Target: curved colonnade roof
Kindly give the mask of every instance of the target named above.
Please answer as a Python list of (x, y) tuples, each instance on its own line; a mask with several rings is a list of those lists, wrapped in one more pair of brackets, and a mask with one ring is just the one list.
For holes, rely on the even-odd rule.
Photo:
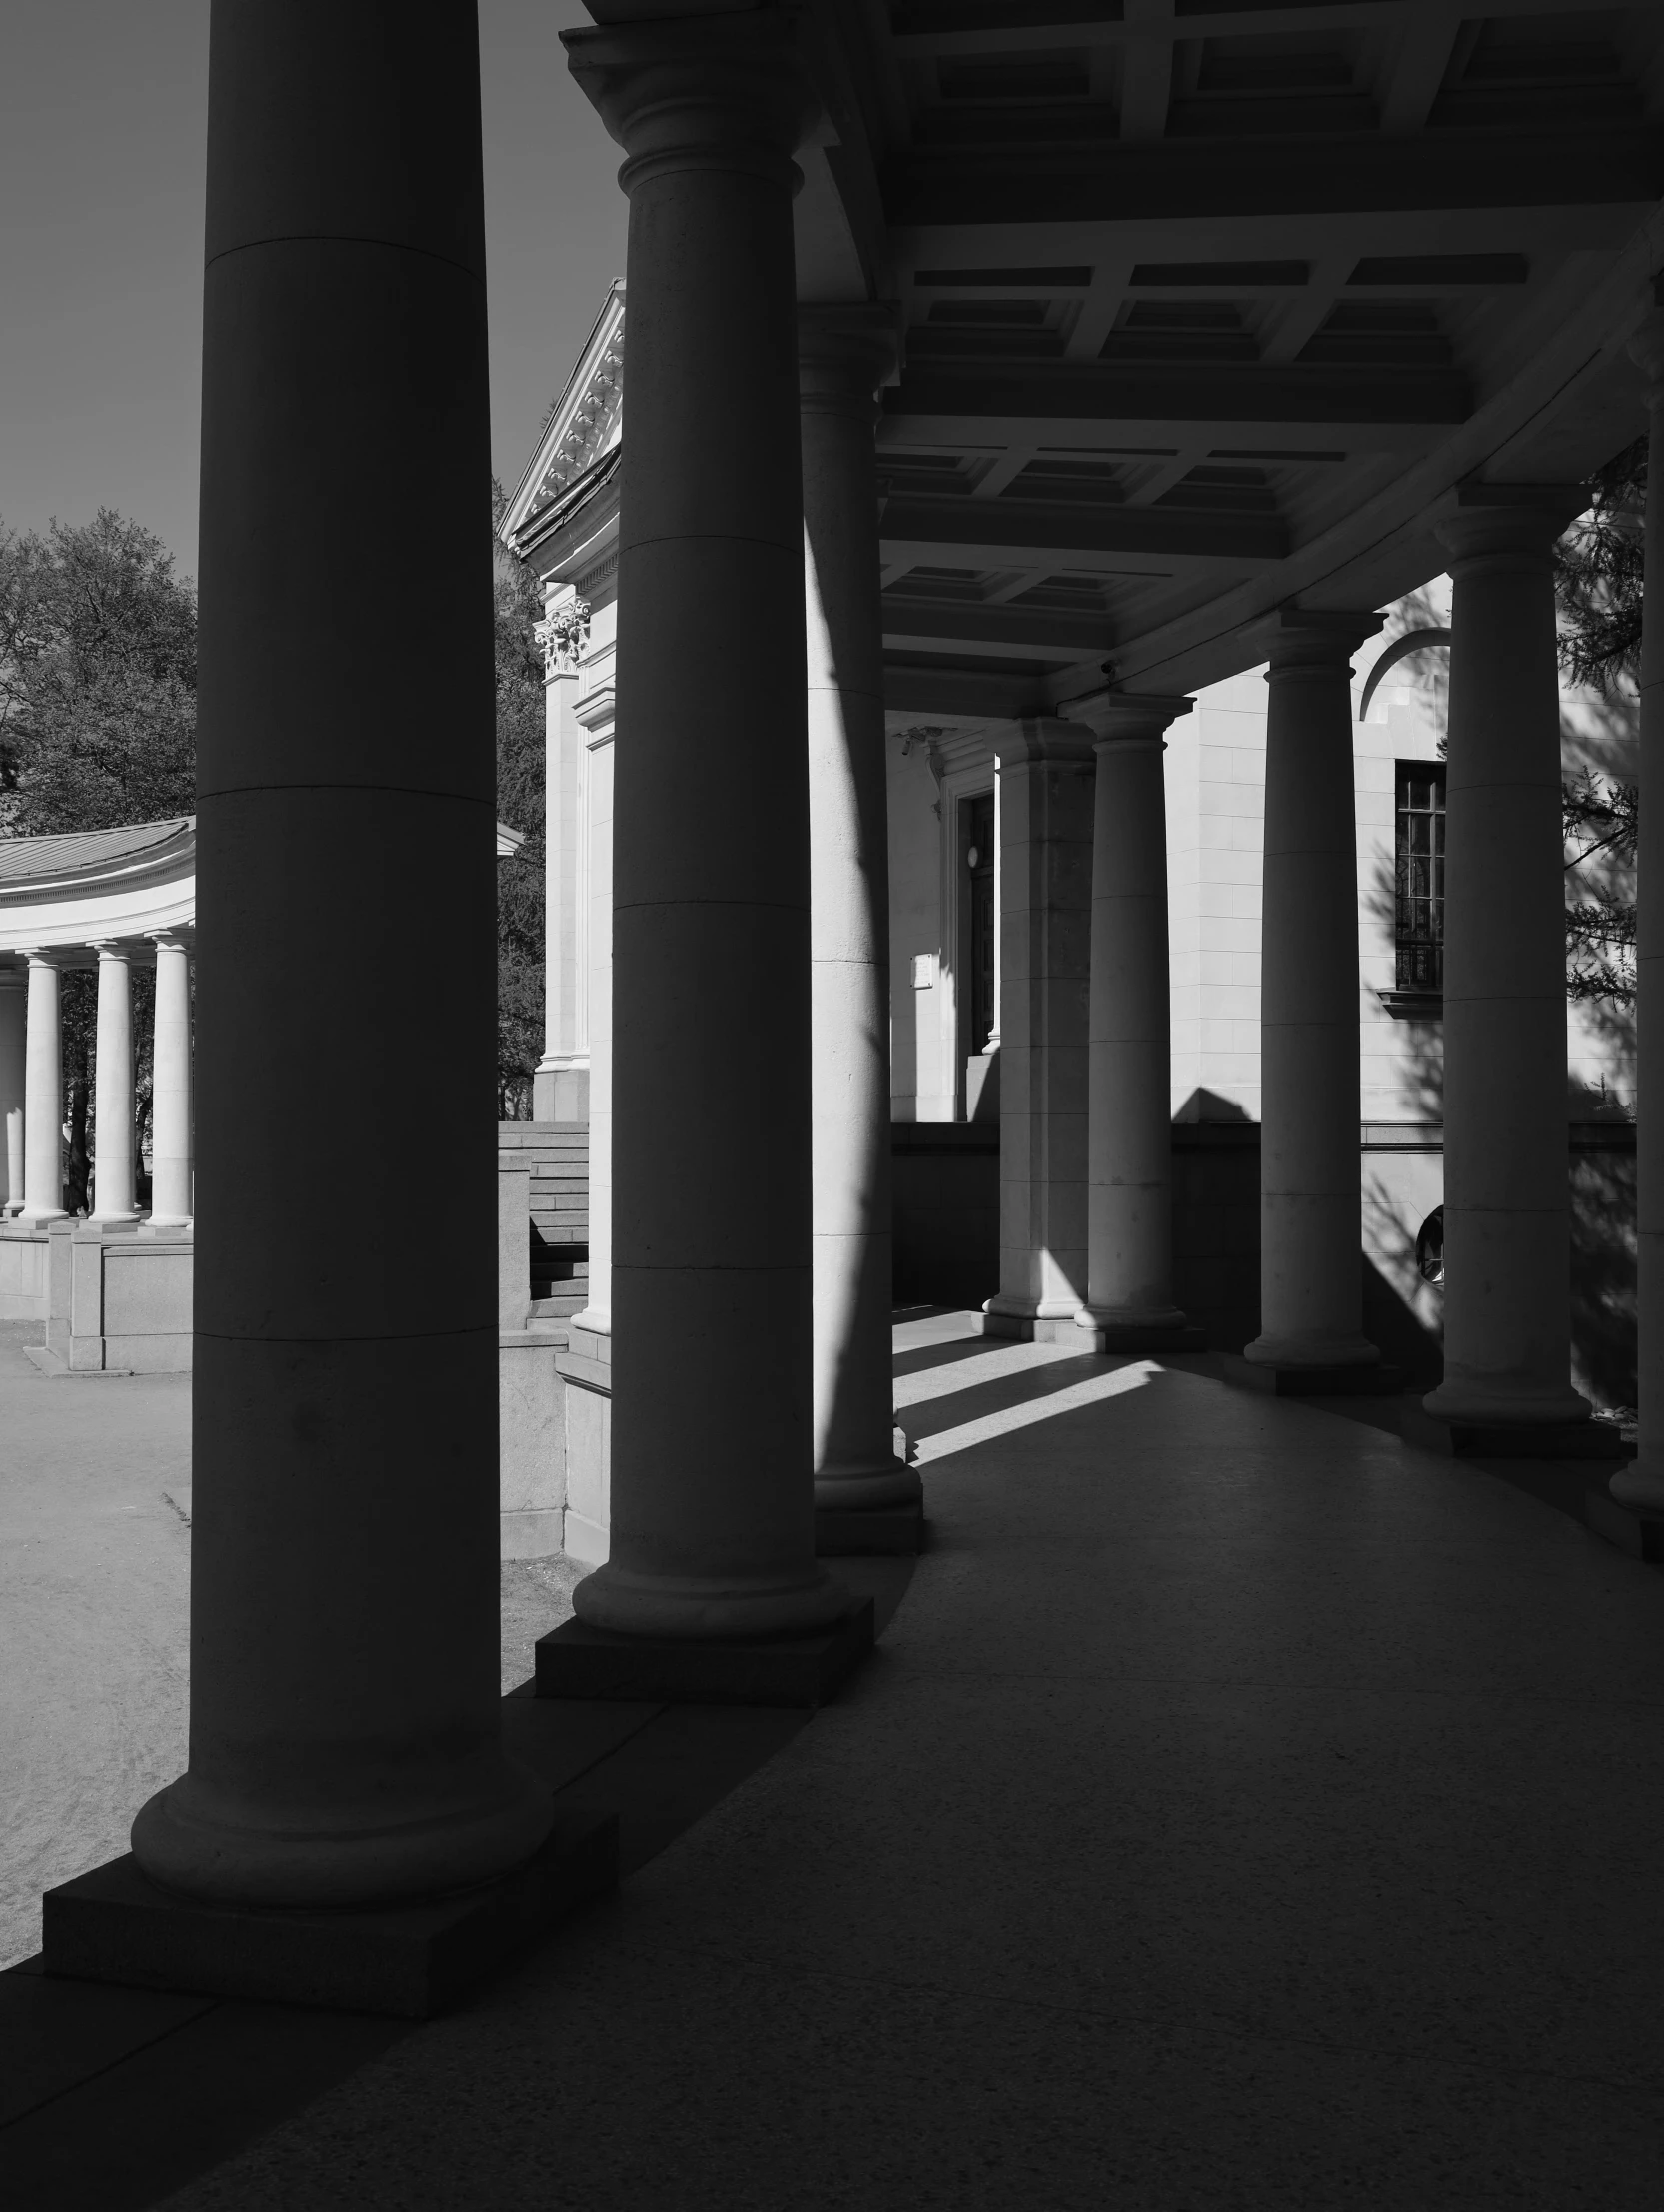
[[(1194, 692), (1264, 658), (1252, 626), (1280, 604), (1344, 611), (1385, 606), (1446, 568), (1436, 526), (1464, 484), (1563, 485), (1583, 479), (1644, 430), (1643, 379), (1627, 352), (1664, 261), (1664, 8), (1655, 0), (1568, 8), (1564, 0), (896, 0), (885, 9), (807, 0), (806, 53), (824, 107), (795, 205), (799, 301), (809, 307), (889, 302), (900, 344), (877, 425), (886, 704), (895, 711), (998, 718), (1046, 712), (1114, 681), (1133, 691)], [(615, 505), (625, 359), (623, 286), (615, 286), (504, 518), (504, 536), (549, 579), (595, 565)]]
[[(123, 943), (142, 951), (146, 940), (163, 933), (195, 938), (196, 824), (194, 815), (156, 822), (52, 836), (0, 839), (0, 969), (21, 966), (30, 950), (51, 951), (67, 966), (95, 966), (98, 941)], [(512, 856), (524, 841), (524, 834), (499, 823), (496, 827), (497, 858)]]

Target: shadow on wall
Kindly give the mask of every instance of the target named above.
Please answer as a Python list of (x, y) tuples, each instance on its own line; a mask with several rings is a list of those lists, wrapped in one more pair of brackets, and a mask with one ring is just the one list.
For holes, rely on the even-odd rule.
[(1636, 1401), (1636, 1192), (1634, 1151), (1582, 1148), (1575, 1141), (1570, 1166), (1571, 1211), (1571, 1308), (1573, 1380), (1598, 1409), (1632, 1408)]

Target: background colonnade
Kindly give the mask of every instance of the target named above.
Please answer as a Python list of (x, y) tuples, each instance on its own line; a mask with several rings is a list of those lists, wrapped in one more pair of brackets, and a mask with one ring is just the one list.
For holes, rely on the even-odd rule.
[(154, 1226), (183, 1227), (193, 1218), (191, 947), (186, 935), (168, 930), (135, 941), (116, 937), (89, 939), (84, 947), (19, 947), (25, 967), (0, 971), (0, 1119), (5, 1127), (3, 1214), (31, 1227), (64, 1218), (64, 1106), (62, 975), (91, 951), (97, 958), (97, 1006), (94, 1059), (93, 1223), (109, 1230), (138, 1223), (135, 1056), (131, 967), (136, 959), (154, 958), (156, 980), (152, 1064), (152, 1191), (147, 1217)]

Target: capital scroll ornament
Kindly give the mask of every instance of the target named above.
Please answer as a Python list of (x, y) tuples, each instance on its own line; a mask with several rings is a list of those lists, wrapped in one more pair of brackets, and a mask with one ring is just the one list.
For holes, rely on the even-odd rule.
[(554, 611), (534, 627), (534, 633), (544, 649), (546, 679), (576, 674), (579, 657), (589, 639), (591, 614), (589, 602), (574, 601)]

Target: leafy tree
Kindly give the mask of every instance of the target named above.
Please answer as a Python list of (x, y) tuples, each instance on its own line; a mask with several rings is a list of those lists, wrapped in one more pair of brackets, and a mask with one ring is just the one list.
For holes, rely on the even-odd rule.
[[(1643, 437), (1625, 448), (1587, 481), (1590, 508), (1561, 539), (1554, 553), (1560, 659), (1568, 679), (1606, 695), (1639, 678), (1644, 563), (1642, 530), (1647, 478), (1647, 442)], [(1568, 996), (1574, 1001), (1603, 1000), (1626, 1006), (1634, 1002), (1636, 911), (1630, 885), (1636, 854), (1638, 787), (1588, 773), (1563, 787), (1564, 831), (1569, 848), (1567, 904)], [(1572, 871), (1603, 854), (1605, 878), (1570, 879)]]
[(506, 548), (494, 530), (506, 502), (500, 486), (493, 485), (494, 593), (496, 658), (498, 818), (525, 836), (518, 852), (498, 863), (498, 1108), (503, 1118), (530, 1119), (533, 1073), (542, 1054), (544, 1018), (545, 693), (543, 652), (533, 630), (542, 617), (542, 597), (536, 574)]
[[(154, 533), (103, 508), (89, 525), (50, 524), (45, 533), (0, 533), (0, 834), (16, 837), (86, 831), (187, 815), (195, 806), (196, 602), (192, 585), (175, 577), (173, 557)], [(72, 1207), (87, 1204), (91, 1061), (96, 1019), (96, 979), (89, 971), (66, 973), (63, 988), (64, 1059), (70, 1138), (66, 1173)], [(142, 1144), (150, 1112), (153, 977), (142, 968), (135, 973), (136, 1144)]]

